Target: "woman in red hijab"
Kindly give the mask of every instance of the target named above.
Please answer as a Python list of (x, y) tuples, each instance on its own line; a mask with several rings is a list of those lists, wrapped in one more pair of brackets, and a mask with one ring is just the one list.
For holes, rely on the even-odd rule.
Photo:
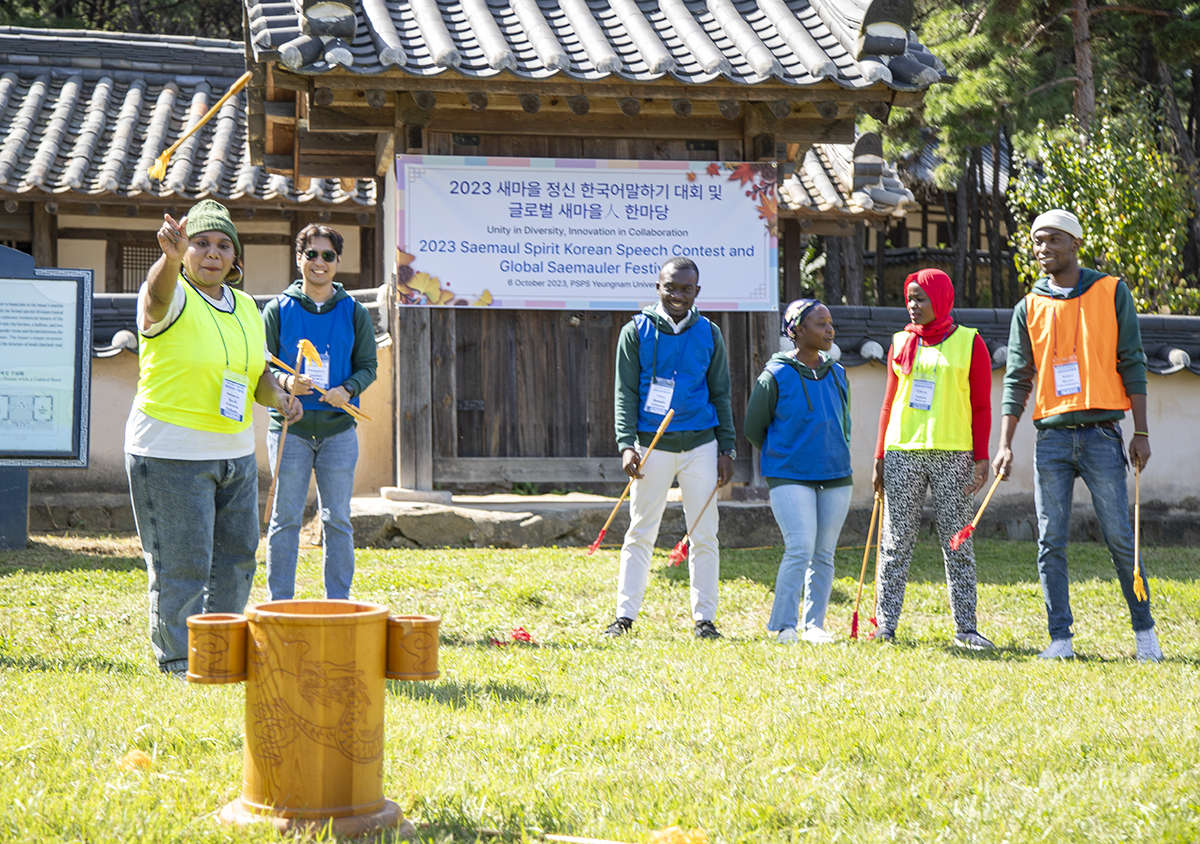
[(918, 533), (927, 488), (932, 490), (937, 529), (943, 553), (957, 645), (972, 650), (990, 650), (994, 645), (976, 630), (976, 570), (971, 539), (955, 550), (948, 545), (952, 536), (972, 519), (972, 498), (988, 478), (989, 460), (991, 368), (988, 350), (976, 330), (958, 325), (953, 321), (954, 289), (950, 278), (940, 270), (926, 268), (906, 278), (906, 302), (911, 322), (894, 335), (887, 359), (887, 386), (881, 411), (873, 474), (874, 490), (884, 495), (877, 591), (878, 640), (893, 641), (902, 608), (911, 554)]

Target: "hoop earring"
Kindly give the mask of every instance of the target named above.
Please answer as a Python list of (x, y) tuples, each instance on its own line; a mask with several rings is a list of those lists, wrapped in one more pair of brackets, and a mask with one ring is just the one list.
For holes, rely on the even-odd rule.
[(244, 274), (241, 267), (240, 267), (235, 264), (232, 269), (236, 272), (236, 278), (231, 278), (228, 274), (224, 280), (224, 283), (231, 286), (241, 284), (244, 278)]

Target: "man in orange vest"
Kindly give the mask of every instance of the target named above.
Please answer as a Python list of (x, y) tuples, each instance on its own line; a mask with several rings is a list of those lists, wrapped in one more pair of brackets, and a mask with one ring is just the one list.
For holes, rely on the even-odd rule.
[[(1034, 389), (1035, 463), (1035, 500), (1039, 530), (1038, 569), (1048, 616), (1050, 646), (1039, 655), (1044, 659), (1074, 657), (1066, 554), (1074, 479), (1081, 476), (1087, 485), (1130, 612), (1139, 661), (1159, 662), (1162, 657), (1150, 609), (1148, 589), (1145, 600), (1138, 600), (1133, 587), (1134, 537), (1129, 518), (1126, 477), (1129, 459), (1141, 470), (1150, 458), (1146, 406), (1146, 367), (1136, 309), (1127, 285), (1117, 278), (1078, 265), (1083, 232), (1076, 215), (1057, 209), (1042, 213), (1033, 223), (1034, 256), (1045, 274), (1014, 308), (1008, 347), (999, 449), (992, 465), (997, 475), (1008, 477), (1013, 458), (1011, 444), (1015, 428), (1030, 393)], [(1127, 461), (1119, 422), (1131, 408), (1135, 424)]]

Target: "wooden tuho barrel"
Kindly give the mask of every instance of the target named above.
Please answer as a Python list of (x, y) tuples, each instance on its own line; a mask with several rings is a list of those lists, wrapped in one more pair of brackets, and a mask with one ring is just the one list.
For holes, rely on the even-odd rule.
[(291, 600), (259, 604), (246, 610), (249, 632), (249, 655), (246, 685), (246, 731), (241, 806), (236, 808), (291, 819), (345, 818), (376, 813), (395, 806), (383, 794), (385, 667), (388, 608), (378, 604), (335, 600)]
[(387, 632), (388, 637), (386, 679), (413, 681), (437, 679), (440, 675), (438, 665), (440, 617), (420, 615), (401, 615), (389, 617)]
[(243, 614), (213, 613), (193, 615), (187, 618), (188, 638), (188, 669), (186, 677), (189, 682), (205, 684), (224, 684), (241, 682), (246, 679), (247, 639), (247, 619)]

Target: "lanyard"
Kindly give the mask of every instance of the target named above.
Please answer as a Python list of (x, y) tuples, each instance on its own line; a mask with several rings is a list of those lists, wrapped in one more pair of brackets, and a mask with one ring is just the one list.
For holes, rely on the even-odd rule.
[[(1082, 293), (1080, 292), (1076, 295), (1077, 303), (1077, 317), (1074, 336), (1072, 352), (1070, 356), (1073, 360), (1076, 356), (1079, 331), (1082, 320)], [(1053, 360), (1056, 361), (1060, 359), (1058, 355), (1057, 306), (1052, 309)], [(1076, 286), (1077, 290), (1081, 289), (1082, 271)]]
[[(225, 357), (225, 367), (229, 369), (229, 355), (227, 345), (220, 325), (212, 311), (218, 310), (211, 300), (197, 289), (185, 275), (184, 279), (205, 302), (212, 309), (208, 311), (221, 340)], [(236, 316), (236, 297), (232, 297), (232, 311), (228, 313), (233, 316), (241, 332), (244, 344), (244, 372), (248, 377), (248, 339), (245, 334), (245, 330), (240, 321)]]
[[(681, 357), (687, 350), (689, 346), (691, 337), (690, 334), (684, 338), (683, 346), (677, 353), (675, 357), (675, 363), (672, 375), (672, 381), (674, 381), (677, 375), (679, 361)], [(653, 349), (652, 366), (651, 376), (653, 381), (657, 376), (657, 349), (660, 332), (656, 324), (655, 326), (655, 337)], [(688, 328), (689, 333), (695, 326), (692, 326)]]
[[(920, 354), (922, 345), (923, 345), (922, 339), (918, 334), (917, 341), (918, 341), (916, 353), (914, 361), (914, 371), (920, 362)], [(939, 363), (939, 359), (935, 358), (932, 375), (935, 380)], [(921, 369), (926, 369), (922, 365)], [(941, 344), (934, 344), (935, 346)], [(945, 338), (943, 338), (944, 343)]]

